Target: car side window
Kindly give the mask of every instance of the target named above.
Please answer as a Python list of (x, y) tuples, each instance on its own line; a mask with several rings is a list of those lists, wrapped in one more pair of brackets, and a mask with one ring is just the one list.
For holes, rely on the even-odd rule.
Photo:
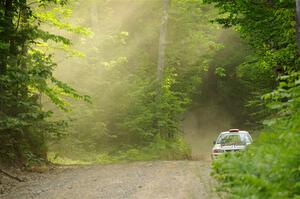
[(251, 143), (251, 140), (248, 134), (244, 133), (240, 134), (240, 135), (242, 142), (247, 143)]
[(220, 144), (222, 139), (223, 139), (224, 135), (220, 135), (217, 140), (216, 143), (219, 144)]

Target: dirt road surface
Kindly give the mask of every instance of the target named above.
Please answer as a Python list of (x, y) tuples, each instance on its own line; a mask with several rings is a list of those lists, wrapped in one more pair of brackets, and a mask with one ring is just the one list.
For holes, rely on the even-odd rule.
[(210, 175), (210, 161), (209, 156), (213, 141), (221, 130), (230, 128), (230, 116), (226, 115), (226, 112), (217, 107), (202, 108), (189, 113), (183, 123), (184, 130), (186, 139), (192, 148), (192, 157), (198, 161), (162, 161), (138, 162), (122, 164), (106, 165), (82, 166), (65, 166), (46, 173), (35, 175), (26, 182), (19, 183), (4, 195), (0, 193), (0, 198), (7, 199), (219, 199), (217, 194), (212, 190), (216, 187)]
[(108, 165), (82, 166), (77, 166), (65, 168), (60, 168), (46, 174), (42, 174), (40, 178), (22, 183), (13, 188), (8, 194), (0, 196), (0, 198), (11, 199), (96, 199), (177, 199), (214, 199), (219, 197), (213, 192), (213, 183), (209, 175), (209, 166), (207, 161), (156, 161), (152, 162), (139, 162), (122, 164)]

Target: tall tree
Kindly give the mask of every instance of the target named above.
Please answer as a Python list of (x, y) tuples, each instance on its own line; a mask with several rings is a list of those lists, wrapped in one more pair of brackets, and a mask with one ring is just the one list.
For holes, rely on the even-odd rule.
[[(169, 4), (169, 0), (162, 0), (163, 8), (163, 12), (161, 20), (161, 25), (160, 29), (159, 42), (158, 56), (157, 67), (157, 76), (159, 83), (159, 87), (161, 87), (161, 83), (163, 79), (164, 73), (165, 63), (166, 45), (167, 28), (168, 24), (168, 14)], [(160, 90), (159, 88), (158, 95), (160, 95)]]
[(296, 16), (297, 18), (296, 23), (297, 21), (296, 31), (298, 50), (298, 54), (300, 54), (300, 0), (296, 0)]
[(6, 0), (0, 2), (0, 139), (1, 143), (0, 150), (0, 161), (5, 160), (10, 160), (24, 163), (35, 158), (46, 158), (46, 149), (45, 138), (58, 135), (60, 123), (47, 121), (52, 112), (43, 110), (40, 103), (39, 98), (40, 93), (43, 93), (50, 98), (53, 102), (63, 109), (65, 109), (65, 102), (61, 94), (78, 98), (86, 98), (77, 94), (71, 87), (56, 79), (53, 75), (53, 70), (56, 65), (52, 57), (43, 46), (47, 46), (48, 41), (56, 42), (65, 45), (70, 45), (72, 41), (59, 35), (55, 35), (45, 30), (41, 29), (41, 24), (48, 24), (62, 28), (66, 28), (70, 31), (85, 32), (80, 28), (71, 26), (67, 24), (60, 22), (58, 13), (53, 8), (66, 5), (67, 1), (59, 1), (53, 0), (29, 2), (25, 0), (16, 1), (10, 0)]

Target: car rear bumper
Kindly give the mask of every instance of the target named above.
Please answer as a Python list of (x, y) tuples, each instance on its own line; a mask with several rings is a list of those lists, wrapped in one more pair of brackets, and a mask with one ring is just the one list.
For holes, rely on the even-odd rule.
[(212, 160), (214, 160), (219, 156), (225, 153), (232, 153), (239, 152), (243, 149), (231, 149), (229, 150), (224, 150), (223, 152), (219, 153), (212, 153), (211, 156)]
[(212, 153), (211, 155), (211, 159), (214, 160), (220, 155), (224, 153)]

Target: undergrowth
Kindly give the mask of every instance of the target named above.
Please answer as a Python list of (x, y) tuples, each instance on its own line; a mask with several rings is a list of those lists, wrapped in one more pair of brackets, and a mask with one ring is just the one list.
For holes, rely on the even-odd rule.
[[(273, 124), (261, 133), (260, 137), (244, 152), (236, 154), (227, 154), (221, 157), (213, 163), (213, 175), (220, 183), (219, 190), (226, 193), (228, 198), (271, 199), (286, 199), (290, 198), (295, 199), (300, 199), (300, 114), (299, 110), (300, 100), (299, 95), (295, 95), (294, 100), (288, 104), (288, 110), (293, 110), (289, 116), (272, 120)], [(296, 86), (294, 94), (299, 94), (299, 87)]]
[(75, 164), (107, 164), (127, 162), (138, 161), (163, 160), (174, 160), (191, 159), (191, 149), (183, 139), (184, 138), (179, 137), (169, 141), (163, 140), (158, 135), (154, 141), (148, 145), (142, 146), (132, 147), (126, 150), (120, 150), (113, 153), (101, 152), (103, 153), (89, 153), (78, 157), (78, 159), (73, 159), (63, 156), (58, 155), (57, 153), (53, 152), (48, 153), (48, 160), (53, 163), (58, 164), (68, 165)]

